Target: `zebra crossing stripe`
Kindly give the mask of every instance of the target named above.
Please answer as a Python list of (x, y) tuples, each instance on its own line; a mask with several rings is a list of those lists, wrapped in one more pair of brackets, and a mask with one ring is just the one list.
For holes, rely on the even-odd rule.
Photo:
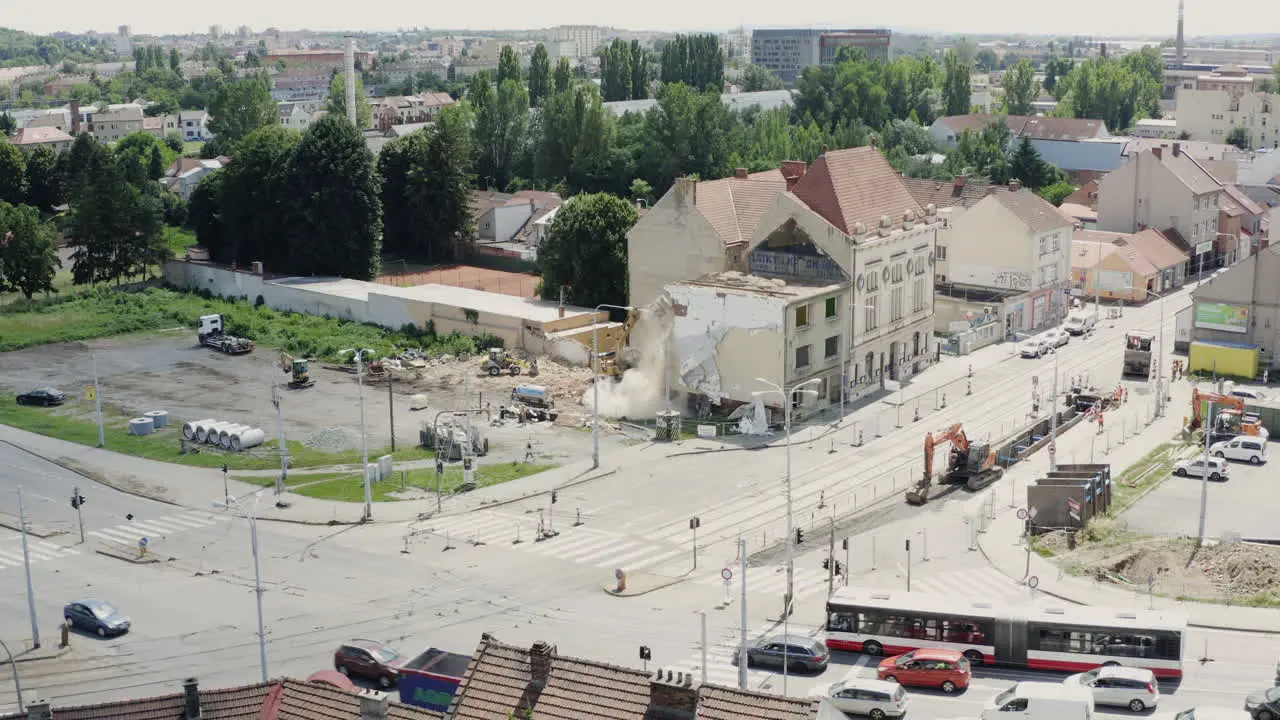
[(146, 535), (153, 536), (163, 536), (172, 532), (167, 528), (163, 528), (158, 524), (153, 524), (149, 521), (145, 523), (140, 521), (133, 521), (131, 526), (140, 530), (139, 537)]
[(141, 537), (119, 529), (119, 526), (109, 528), (104, 528), (86, 533), (99, 537), (103, 537), (112, 541), (127, 544), (135, 544)]
[(596, 565), (596, 567), (625, 567), (625, 564), (630, 560), (637, 558), (653, 551), (652, 547), (648, 545), (643, 545), (630, 552), (608, 558)]
[(635, 545), (634, 541), (623, 539), (608, 544), (593, 551), (580, 554), (575, 554), (564, 558), (580, 563), (589, 563), (597, 561), (606, 556), (616, 556), (618, 552), (628, 553), (634, 549)]
[(636, 571), (651, 567), (660, 563), (668, 560), (682, 553), (680, 549), (675, 549), (655, 555), (634, 564), (627, 570)]

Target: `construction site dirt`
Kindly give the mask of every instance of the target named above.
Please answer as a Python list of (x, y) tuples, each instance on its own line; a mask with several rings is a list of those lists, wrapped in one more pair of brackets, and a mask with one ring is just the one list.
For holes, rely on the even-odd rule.
[[(305, 442), (315, 434), (348, 447), (328, 450), (357, 449), (361, 424), (357, 374), (315, 361), (311, 365), (312, 388), (288, 389), (289, 375), (282, 371), (277, 350), (261, 346), (249, 355), (223, 355), (198, 345), (189, 329), (48, 345), (5, 354), (2, 383), (16, 393), (44, 386), (57, 387), (68, 395), (68, 405), (54, 412), (80, 413), (87, 422), (93, 419), (92, 407), (86, 398), (86, 388), (93, 384), (95, 363), (103, 403), (115, 411), (135, 415), (154, 410), (166, 410), (174, 420), (224, 419), (263, 428), (271, 439), (277, 435), (277, 413), (272, 401), (272, 386), (278, 385), (288, 438)], [(365, 424), (370, 450), (389, 446), (392, 402), (397, 448), (417, 445), (422, 424), (433, 423), (441, 411), (485, 408), (496, 420), (502, 406), (511, 404), (512, 388), (521, 383), (544, 385), (553, 395), (559, 415), (558, 423), (525, 423), (510, 419), (488, 430), (490, 445), (488, 462), (523, 458), (530, 443), (538, 457), (557, 464), (590, 456), (592, 434), (580, 431), (590, 412), (579, 403), (590, 382), (590, 371), (540, 357), (538, 377), (482, 374), (479, 355), (466, 358), (430, 359), (425, 367), (393, 371), (389, 398), (387, 380), (366, 373), (364, 387)], [(629, 442), (605, 431), (602, 443)]]

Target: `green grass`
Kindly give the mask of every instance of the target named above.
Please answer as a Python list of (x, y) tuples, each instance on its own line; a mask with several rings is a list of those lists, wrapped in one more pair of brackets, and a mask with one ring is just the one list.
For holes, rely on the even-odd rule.
[[(172, 425), (149, 436), (135, 436), (128, 433), (128, 416), (108, 407), (104, 411), (106, 449), (133, 456), (189, 466), (219, 468), (225, 465), (234, 470), (267, 470), (279, 467), (278, 441), (272, 440), (248, 453), (235, 453), (201, 445), (197, 453), (181, 454), (181, 421), (171, 417)], [(37, 433), (92, 447), (97, 447), (98, 433), (96, 422), (82, 418), (91, 417), (92, 407), (80, 395), (58, 408), (25, 407), (6, 402), (0, 404), (0, 423)], [(331, 453), (305, 447), (297, 440), (289, 440), (291, 468), (360, 464), (362, 457), (360, 450)], [(434, 458), (432, 451), (419, 447), (396, 450), (395, 458), (402, 461)], [(370, 458), (388, 454), (389, 449), (371, 449)], [(65, 392), (82, 392), (79, 388), (69, 389)]]
[(1178, 442), (1166, 442), (1160, 444), (1137, 462), (1130, 466), (1113, 482), (1110, 515), (1117, 516), (1129, 508), (1146, 491), (1170, 477), (1177, 455), (1183, 444)]
[[(312, 498), (352, 502), (364, 502), (362, 476), (357, 472), (290, 474), (287, 485), (294, 493)], [(516, 463), (500, 463), (478, 466), (475, 472), (476, 487), (483, 487), (505, 483), (552, 469), (556, 465)], [(434, 493), (436, 486), (436, 474), (434, 469), (405, 470), (404, 487), (424, 489)], [(393, 479), (373, 484), (371, 489), (373, 501), (394, 501), (402, 499), (393, 495), (401, 490), (401, 479), (398, 473)], [(464, 481), (461, 466), (447, 466), (441, 485), (442, 494), (454, 493)], [(249, 483), (264, 486), (274, 486), (275, 477), (237, 475), (232, 478)]]
[(455, 333), (444, 337), (406, 327), (402, 333), (373, 325), (277, 311), (253, 305), (254, 298), (230, 300), (158, 288), (130, 292), (101, 287), (92, 290), (30, 301), (16, 301), (0, 307), (0, 353), (48, 343), (74, 341), (182, 326), (194, 328), (200, 315), (222, 313), (227, 319), (227, 333), (249, 338), (266, 347), (278, 347), (298, 356), (341, 362), (338, 352), (344, 348), (365, 347), (380, 355), (390, 354), (395, 349), (422, 348), (431, 353), (475, 353), (478, 348), (502, 345), (496, 338), (474, 338)]
[(166, 226), (163, 231), (163, 236), (168, 247), (173, 257), (178, 258), (185, 257), (187, 248), (197, 243), (196, 237), (193, 231), (182, 228), (171, 226)]
[(204, 146), (204, 141), (191, 141), (185, 142), (182, 154), (185, 157), (198, 157)]

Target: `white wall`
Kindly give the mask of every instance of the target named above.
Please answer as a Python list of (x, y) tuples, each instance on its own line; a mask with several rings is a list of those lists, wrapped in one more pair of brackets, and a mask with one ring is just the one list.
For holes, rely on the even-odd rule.
[(510, 241), (532, 214), (532, 207), (526, 204), (507, 206), (502, 206), (494, 208), (494, 221), (495, 239), (499, 242)]
[(786, 299), (729, 290), (722, 287), (681, 284), (667, 285), (666, 290), (674, 304), (685, 308), (685, 312), (674, 316), (673, 341), (680, 357), (679, 378), (686, 389), (704, 394), (716, 402), (726, 398), (742, 402), (752, 401), (752, 392), (763, 389), (754, 379), (763, 378), (780, 383), (784, 381), (784, 338)]

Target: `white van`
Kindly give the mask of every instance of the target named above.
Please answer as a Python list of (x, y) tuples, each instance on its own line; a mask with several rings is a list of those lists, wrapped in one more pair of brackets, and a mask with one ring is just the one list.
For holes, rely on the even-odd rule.
[(1094, 708), (1094, 697), (1089, 690), (1079, 685), (1068, 685), (1046, 682), (1019, 682), (987, 702), (982, 712), (981, 720), (1092, 720)]
[(1223, 458), (1231, 460), (1245, 461), (1256, 465), (1266, 461), (1267, 442), (1262, 438), (1251, 436), (1239, 436), (1230, 440), (1223, 441), (1213, 444), (1210, 448), (1210, 454), (1218, 458)]
[(1066, 332), (1072, 335), (1081, 335), (1089, 332), (1093, 330), (1097, 322), (1097, 315), (1095, 311), (1079, 310), (1071, 313), (1066, 320), (1063, 326)]

